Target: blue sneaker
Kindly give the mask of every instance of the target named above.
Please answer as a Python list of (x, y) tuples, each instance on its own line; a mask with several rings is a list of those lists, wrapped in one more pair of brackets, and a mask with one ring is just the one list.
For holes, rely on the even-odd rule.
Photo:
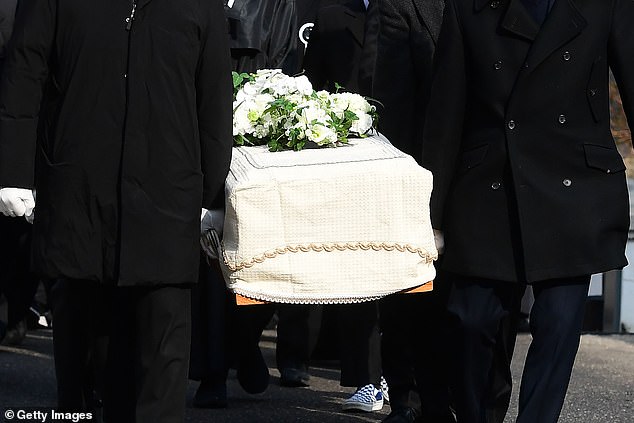
[(384, 401), (382, 392), (372, 384), (368, 384), (368, 385), (358, 388), (356, 392), (349, 398), (344, 401), (342, 408), (345, 411), (360, 411), (369, 412), (378, 411), (383, 408)]

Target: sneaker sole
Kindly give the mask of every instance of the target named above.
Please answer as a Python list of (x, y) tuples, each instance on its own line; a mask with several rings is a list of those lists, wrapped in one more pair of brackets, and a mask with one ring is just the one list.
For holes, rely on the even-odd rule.
[(345, 403), (341, 406), (343, 411), (358, 411), (369, 412), (380, 411), (383, 407), (383, 400), (376, 402), (372, 404), (352, 403)]

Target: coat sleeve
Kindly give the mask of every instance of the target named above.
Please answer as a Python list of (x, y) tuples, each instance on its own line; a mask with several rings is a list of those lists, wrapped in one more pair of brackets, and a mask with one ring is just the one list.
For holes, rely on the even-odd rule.
[(461, 142), (465, 111), (467, 81), (463, 36), (454, 1), (448, 0), (445, 7), (443, 22), (435, 55), (432, 85), (422, 145), (422, 166), (432, 172), (434, 180), (431, 202), (431, 212), (432, 226), (436, 229), (441, 229), (445, 203), (452, 180)]
[(22, 0), (16, 17), (14, 30), (0, 84), (0, 186), (9, 187), (32, 188), (34, 184), (35, 153), (37, 134), (38, 118), (44, 87), (49, 71), (49, 62), (55, 35), (56, 0)]
[(616, 80), (623, 103), (623, 107), (625, 112), (630, 129), (634, 128), (634, 32), (631, 27), (634, 17), (634, 1), (630, 0), (615, 0), (613, 14), (611, 30), (608, 47), (608, 63)]
[(201, 150), (201, 167), (203, 174), (203, 207), (209, 209), (224, 207), (224, 184), (228, 171), (231, 159), (232, 137), (232, 97), (233, 89), (231, 77), (231, 62), (223, 8), (220, 0), (206, 1), (207, 21), (199, 61), (196, 84), (198, 121)]

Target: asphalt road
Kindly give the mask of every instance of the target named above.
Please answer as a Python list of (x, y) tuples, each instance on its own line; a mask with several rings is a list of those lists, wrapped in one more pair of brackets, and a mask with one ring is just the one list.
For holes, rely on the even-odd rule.
[[(271, 381), (268, 391), (259, 395), (248, 395), (239, 387), (234, 374), (230, 374), (228, 382), (229, 408), (219, 410), (206, 410), (194, 409), (190, 405), (197, 383), (191, 382), (189, 386), (186, 422), (191, 423), (283, 423), (290, 422), (313, 423), (348, 422), (378, 422), (389, 413), (389, 406), (385, 406), (381, 412), (366, 414), (353, 414), (340, 412), (340, 403), (351, 394), (352, 389), (339, 386), (339, 371), (331, 366), (324, 365), (311, 368), (311, 386), (306, 388), (285, 388), (279, 386), (279, 374), (274, 366), (275, 331), (266, 331), (262, 339), (261, 346), (271, 369)], [(584, 335), (581, 345), (560, 423), (634, 423), (634, 335)], [(20, 347), (0, 347), (0, 408), (41, 407), (52, 407), (55, 402), (55, 383), (53, 367), (51, 332), (47, 330), (31, 331)], [(530, 340), (529, 335), (520, 334), (513, 367), (516, 382), (520, 379), (522, 362)], [(512, 423), (516, 414), (517, 388), (506, 422)]]

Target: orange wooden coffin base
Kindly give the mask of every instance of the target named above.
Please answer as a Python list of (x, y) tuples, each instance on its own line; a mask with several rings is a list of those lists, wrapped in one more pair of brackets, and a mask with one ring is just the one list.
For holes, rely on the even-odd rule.
[[(429, 292), (433, 290), (433, 281), (431, 281), (416, 287), (409, 290), (403, 291), (399, 293), (403, 294), (407, 294), (418, 293)], [(266, 302), (250, 298), (237, 294), (236, 295), (236, 304), (240, 306), (247, 305), (265, 304)]]

